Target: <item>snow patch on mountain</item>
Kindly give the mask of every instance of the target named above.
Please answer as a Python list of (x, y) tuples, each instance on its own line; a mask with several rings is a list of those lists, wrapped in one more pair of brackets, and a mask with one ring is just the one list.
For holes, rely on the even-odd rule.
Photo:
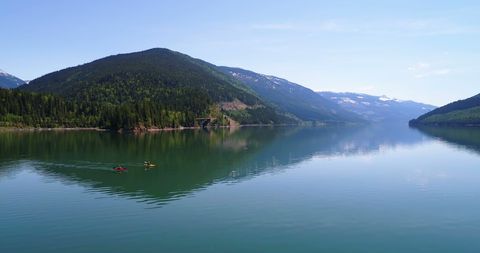
[(358, 103), (354, 100), (346, 97), (343, 97), (342, 100), (343, 103), (348, 103), (355, 104)]
[(355, 113), (363, 117), (364, 119), (375, 122), (381, 122), (400, 121), (407, 122), (411, 119), (423, 114), (427, 111), (433, 110), (435, 107), (430, 105), (419, 103), (412, 101), (403, 100), (389, 97), (385, 95), (379, 96), (370, 95), (366, 94), (345, 92), (346, 93), (324, 92), (319, 92), (320, 95), (339, 105), (344, 109)]
[(394, 99), (388, 97), (384, 95), (378, 98), (378, 99), (382, 101), (393, 101)]
[(0, 88), (15, 88), (25, 83), (26, 82), (0, 69)]

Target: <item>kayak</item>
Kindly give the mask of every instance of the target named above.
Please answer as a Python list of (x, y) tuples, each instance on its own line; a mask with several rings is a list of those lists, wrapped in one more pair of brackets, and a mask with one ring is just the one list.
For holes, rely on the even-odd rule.
[(119, 172), (123, 172), (128, 171), (128, 169), (124, 167), (119, 166), (119, 167), (112, 168), (114, 169), (112, 170)]
[(157, 166), (149, 161), (145, 161), (144, 164), (145, 167), (149, 167), (149, 168)]

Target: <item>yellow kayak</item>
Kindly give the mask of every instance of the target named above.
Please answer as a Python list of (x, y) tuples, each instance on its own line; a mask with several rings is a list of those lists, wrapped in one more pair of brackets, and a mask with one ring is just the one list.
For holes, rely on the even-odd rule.
[(151, 167), (149, 168), (154, 167), (156, 166), (156, 165), (150, 162), (144, 162), (144, 166), (147, 167)]

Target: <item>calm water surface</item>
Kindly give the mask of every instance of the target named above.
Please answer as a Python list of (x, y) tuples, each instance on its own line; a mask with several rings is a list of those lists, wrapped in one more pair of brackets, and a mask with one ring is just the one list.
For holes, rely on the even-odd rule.
[[(303, 128), (245, 128), (238, 130), (186, 131), (139, 135), (127, 135), (93, 132), (74, 132), (0, 133), (0, 252), (480, 252), (480, 129), (410, 129), (405, 126), (370, 126), (366, 127)], [(115, 173), (111, 168), (118, 165), (129, 167), (128, 173)], [(144, 160), (152, 160), (158, 166), (146, 170), (142, 164)]]

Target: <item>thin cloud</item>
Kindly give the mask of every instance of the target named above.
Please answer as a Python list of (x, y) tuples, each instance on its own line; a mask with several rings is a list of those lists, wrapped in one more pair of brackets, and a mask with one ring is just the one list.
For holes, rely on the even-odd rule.
[(356, 89), (360, 92), (371, 92), (375, 90), (376, 89), (375, 86), (371, 85), (367, 85), (365, 86), (361, 86)]
[(480, 33), (480, 28), (453, 23), (438, 19), (419, 19), (397, 20), (379, 20), (372, 22), (368, 22), (348, 20), (332, 19), (334, 20), (326, 20), (316, 23), (312, 22), (306, 23), (276, 23), (254, 24), (249, 27), (254, 30), (277, 31), (310, 32), (310, 33), (335, 32), (365, 34), (387, 35), (408, 36), (426, 36), (447, 35), (470, 34)]
[(442, 76), (450, 74), (453, 70), (450, 68), (437, 68), (432, 66), (432, 64), (424, 62), (418, 62), (406, 68), (408, 71), (413, 74), (413, 77), (418, 79), (433, 76)]
[(299, 29), (291, 24), (285, 23), (281, 23), (273, 24), (275, 23), (271, 23), (269, 24), (253, 24), (251, 28), (255, 30), (276, 30), (280, 31), (291, 30), (296, 30)]
[(392, 25), (400, 31), (404, 31), (410, 34), (415, 35), (444, 35), (467, 34), (478, 33), (479, 29), (478, 28), (462, 25), (436, 19), (416, 19), (412, 20), (402, 20), (395, 23)]
[(286, 31), (309, 32), (337, 32), (344, 31), (343, 25), (336, 21), (332, 20), (327, 20), (314, 24), (290, 23), (276, 23), (254, 24), (249, 27), (254, 30), (277, 31)]

